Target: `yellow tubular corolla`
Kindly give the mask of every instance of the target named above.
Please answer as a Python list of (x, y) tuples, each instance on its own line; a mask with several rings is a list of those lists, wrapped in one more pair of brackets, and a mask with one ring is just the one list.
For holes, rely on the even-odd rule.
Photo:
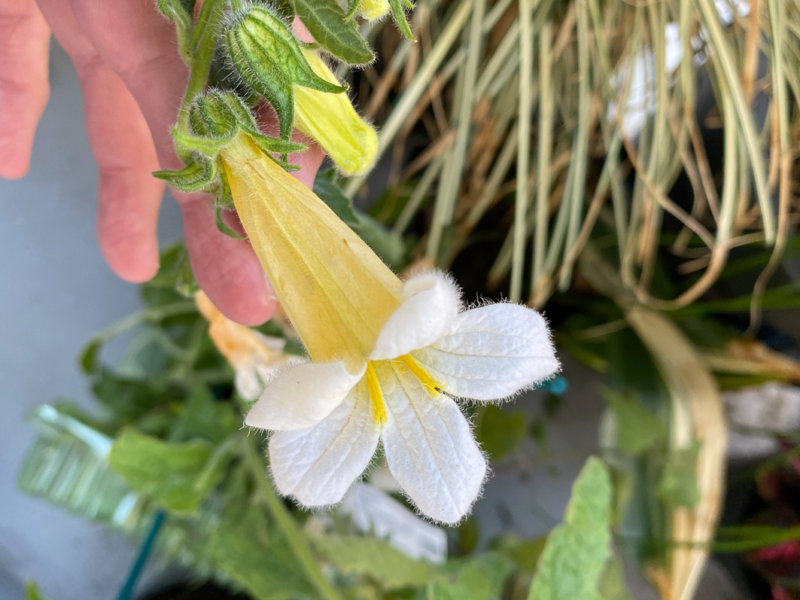
[(380, 259), (323, 201), (253, 144), (246, 135), (239, 135), (221, 151), (220, 155), (238, 215), (254, 250), (283, 307), (313, 360), (319, 362), (342, 360), (351, 371), (362, 368), (388, 318), (401, 304), (403, 297), (402, 283)]

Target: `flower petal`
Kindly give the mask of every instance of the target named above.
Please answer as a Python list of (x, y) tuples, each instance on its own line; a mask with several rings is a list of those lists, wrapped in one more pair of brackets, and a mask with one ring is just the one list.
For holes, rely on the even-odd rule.
[(516, 304), (498, 303), (469, 310), (458, 315), (450, 332), (443, 336), (430, 346), (414, 352), (413, 356), (422, 367), (452, 395), (480, 400), (490, 400), (504, 398), (551, 376), (560, 369), (545, 321), (536, 311)]
[(269, 450), (272, 474), (276, 485), (281, 494), (294, 496), (304, 506), (321, 506), (338, 503), (354, 481), (366, 468), (376, 449), (380, 428), (377, 422), (372, 418), (366, 381), (361, 381), (327, 418), (313, 427), (297, 431), (276, 432), (270, 437)]
[(391, 316), (382, 329), (370, 356), (371, 360), (395, 358), (414, 350), (430, 345), (448, 330), (461, 307), (460, 291), (453, 281), (440, 272), (429, 272), (412, 277), (404, 285), (403, 292), (406, 299), (403, 303)]
[(486, 462), (474, 439), (467, 421), (453, 400), (444, 395), (430, 393), (410, 371), (397, 362), (387, 361), (377, 365), (376, 369), (386, 404), (388, 417), (381, 435), (388, 465), (395, 478), (421, 512), (434, 520), (451, 524), (461, 520), (479, 495), (486, 472)]
[(326, 417), (341, 403), (363, 375), (364, 369), (354, 375), (347, 371), (343, 362), (321, 363), (308, 362), (288, 367), (281, 371), (268, 383), (256, 404), (252, 407), (245, 420), (248, 426), (271, 430), (293, 430), (306, 428), (316, 424)]

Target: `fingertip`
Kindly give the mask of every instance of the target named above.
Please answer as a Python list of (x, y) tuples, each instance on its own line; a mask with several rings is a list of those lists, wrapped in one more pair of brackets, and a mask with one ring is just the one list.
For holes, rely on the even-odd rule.
[(97, 232), (99, 245), (105, 260), (113, 272), (122, 279), (131, 283), (141, 283), (149, 280), (159, 271), (159, 259), (157, 228), (158, 212), (163, 192), (163, 183), (150, 177), (149, 173), (128, 168), (110, 169), (101, 165), (99, 178)]
[(19, 148), (14, 146), (13, 143), (8, 143), (3, 140), (0, 143), (0, 178), (11, 180), (20, 179), (26, 175), (30, 166), (30, 152), (26, 153)]
[[(21, 178), (26, 175), (30, 167), (31, 158), (36, 128), (46, 105), (50, 92), (42, 91), (35, 100), (31, 97), (27, 98), (16, 98), (14, 102), (0, 103), (0, 177), (11, 180)], [(28, 106), (23, 110), (19, 105), (21, 100), (25, 100)]]
[(105, 246), (101, 243), (101, 250), (106, 262), (114, 273), (121, 279), (130, 283), (143, 283), (150, 280), (157, 274), (160, 264), (157, 251), (148, 256), (138, 252), (134, 255), (129, 255), (111, 250), (107, 250)]
[(227, 293), (213, 288), (209, 289), (203, 288), (211, 300), (226, 317), (243, 325), (254, 327), (261, 325), (273, 317), (277, 307), (277, 300), (274, 295), (267, 295), (261, 303), (243, 302), (231, 297)]

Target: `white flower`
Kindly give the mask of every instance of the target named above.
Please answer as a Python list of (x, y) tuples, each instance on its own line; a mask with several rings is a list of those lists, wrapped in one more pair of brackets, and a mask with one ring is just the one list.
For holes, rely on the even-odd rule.
[(306, 506), (336, 505), (368, 465), (381, 441), (389, 469), (420, 512), (441, 523), (460, 522), (480, 493), (487, 469), (486, 462), (454, 397), (489, 401), (508, 397), (554, 374), (559, 368), (543, 317), (531, 309), (508, 303), (490, 304), (462, 312), (459, 289), (440, 273), (427, 273), (408, 279), (403, 288), (403, 302), (386, 321), (368, 358), (356, 368), (343, 362), (309, 363), (288, 367), (275, 376), (245, 419), (247, 425), (273, 431), (269, 446), (272, 473), (279, 491)]
[(339, 503), (351, 485), (369, 465), (380, 440), (389, 469), (420, 512), (439, 522), (456, 523), (465, 515), (480, 492), (487, 464), (454, 397), (488, 401), (507, 397), (552, 375), (559, 368), (544, 321), (535, 311), (513, 304), (492, 304), (462, 312), (459, 290), (447, 277), (433, 272), (414, 277), (404, 284), (356, 234), (341, 221), (325, 203), (255, 146), (246, 135), (239, 135), (221, 150), (220, 157), (239, 218), (282, 306), (308, 352), (311, 362), (286, 366), (272, 378), (246, 419), (247, 425), (273, 431), (269, 446), (272, 473), (279, 491), (306, 506), (324, 506)]

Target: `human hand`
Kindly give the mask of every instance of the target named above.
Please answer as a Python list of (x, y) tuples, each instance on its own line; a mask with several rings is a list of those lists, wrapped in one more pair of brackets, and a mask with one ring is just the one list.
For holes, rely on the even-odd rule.
[[(151, 278), (158, 270), (157, 219), (164, 184), (150, 175), (155, 169), (180, 169), (182, 164), (175, 154), (169, 128), (174, 123), (189, 73), (178, 55), (174, 27), (159, 15), (150, 2), (123, 0), (17, 0), (0, 4), (0, 177), (21, 178), (28, 169), (35, 130), (49, 94), (48, 62), (50, 30), (71, 57), (81, 83), (89, 141), (99, 169), (98, 236), (103, 255), (114, 272), (126, 281), (141, 282)], [(210, 195), (173, 192), (182, 210), (187, 249), (197, 281), (218, 308), (232, 319), (247, 325), (259, 324), (273, 315), (276, 299), (248, 242), (231, 238), (217, 230)], [(313, 143), (306, 152), (291, 156), (291, 162), (302, 168), (292, 174), (310, 188), (323, 157), (322, 151)]]

